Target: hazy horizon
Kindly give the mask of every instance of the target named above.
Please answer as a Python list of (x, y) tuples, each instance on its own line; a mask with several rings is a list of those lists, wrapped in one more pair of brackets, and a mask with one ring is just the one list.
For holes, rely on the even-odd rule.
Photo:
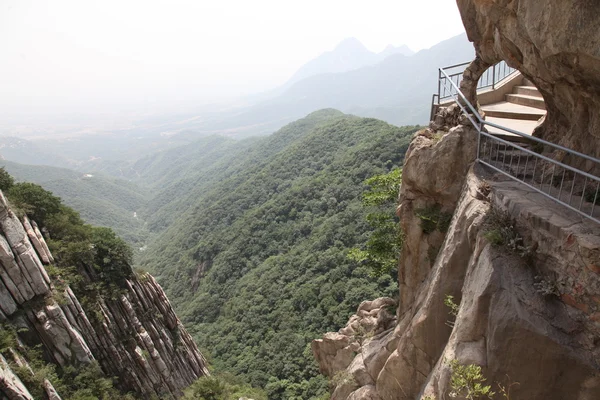
[(56, 116), (113, 113), (173, 111), (180, 107), (195, 107), (205, 103), (213, 103), (275, 88), (286, 82), (302, 65), (323, 53), (331, 50), (344, 39), (354, 37), (374, 52), (382, 52), (387, 45), (406, 45), (414, 51), (425, 49), (464, 31), (455, 2), (429, 0), (413, 3), (376, 1), (368, 3), (336, 0), (325, 3), (315, 1), (289, 2), (262, 0), (253, 3), (229, 0), (208, 4), (196, 1), (121, 1), (109, 0), (98, 3), (90, 1), (60, 0), (50, 2), (30, 0), (0, 0), (0, 123), (30, 121)]

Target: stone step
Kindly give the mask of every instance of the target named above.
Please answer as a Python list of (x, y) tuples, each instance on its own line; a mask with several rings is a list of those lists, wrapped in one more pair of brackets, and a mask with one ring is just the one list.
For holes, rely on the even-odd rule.
[(542, 98), (541, 94), (535, 86), (515, 86), (514, 91), (515, 94), (519, 94), (529, 96), (537, 97)]
[(544, 99), (540, 97), (524, 95), (520, 94), (506, 94), (506, 100), (512, 103), (545, 110), (545, 104)]
[(492, 117), (512, 119), (520, 120), (537, 121), (546, 114), (547, 111), (536, 108), (517, 104), (510, 102), (500, 102), (497, 103), (486, 105), (481, 108), (487, 117)]
[[(538, 125), (537, 120), (509, 119), (486, 116), (485, 117), (485, 121), (499, 126), (517, 131), (530, 136)], [(530, 142), (529, 139), (509, 132), (505, 130), (489, 125), (485, 125), (488, 132), (511, 142)]]

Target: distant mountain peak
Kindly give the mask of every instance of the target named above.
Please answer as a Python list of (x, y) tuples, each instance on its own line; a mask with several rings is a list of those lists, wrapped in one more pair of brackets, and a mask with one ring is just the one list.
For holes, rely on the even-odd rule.
[(354, 37), (350, 37), (343, 40), (334, 48), (333, 52), (340, 51), (346, 51), (351, 50), (364, 51), (369, 52), (369, 51), (358, 39)]
[(389, 56), (396, 54), (401, 54), (405, 56), (411, 56), (415, 53), (406, 45), (396, 46), (389, 44), (383, 51), (377, 54), (379, 58), (379, 60), (382, 60)]

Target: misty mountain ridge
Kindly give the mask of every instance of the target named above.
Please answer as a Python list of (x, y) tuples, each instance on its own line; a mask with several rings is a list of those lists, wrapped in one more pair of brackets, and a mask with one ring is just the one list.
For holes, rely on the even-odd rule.
[(325, 73), (340, 73), (350, 71), (381, 62), (387, 57), (396, 54), (401, 54), (405, 56), (411, 56), (415, 53), (405, 45), (396, 47), (392, 45), (388, 45), (382, 52), (376, 53), (369, 50), (356, 38), (346, 38), (341, 42), (331, 51), (326, 52), (306, 63), (282, 86), (286, 88), (303, 79), (313, 76)]
[[(204, 137), (219, 135), (237, 139), (255, 136), (269, 135), (286, 124), (319, 109), (334, 108), (349, 114), (380, 119), (399, 126), (404, 125), (426, 124), (428, 120), (431, 96), (437, 89), (437, 67), (472, 60), (475, 51), (464, 33), (408, 57), (400, 53), (388, 55), (382, 62), (345, 72), (323, 73), (306, 78), (265, 98), (254, 98), (232, 107), (210, 110), (182, 111), (176, 115), (142, 119), (133, 126), (118, 133), (108, 131), (102, 134), (81, 136), (67, 140), (49, 139), (15, 143), (12, 138), (0, 137), (0, 156), (6, 160), (27, 164), (40, 164), (73, 168), (83, 172), (100, 171), (116, 176), (131, 178), (138, 170), (131, 170), (132, 162), (152, 153), (192, 142)], [(356, 54), (369, 52), (357, 39), (347, 39), (336, 48), (342, 53), (354, 49)], [(390, 46), (380, 54), (392, 54), (395, 50)], [(173, 135), (162, 135), (172, 131)]]
[[(327, 108), (334, 108), (343, 112), (365, 117), (377, 118), (398, 126), (405, 125), (426, 124), (429, 119), (431, 96), (437, 89), (438, 67), (472, 60), (474, 56), (474, 49), (464, 33), (439, 43), (429, 49), (422, 50), (409, 57), (399, 54), (392, 54), (379, 63), (344, 72), (323, 73), (305, 78), (284, 89), (280, 94), (227, 114), (215, 115), (199, 124), (185, 126), (191, 130), (203, 131), (207, 134), (217, 134), (221, 132), (236, 137), (244, 137), (270, 134), (286, 124), (316, 110)], [(353, 41), (348, 41), (342, 48), (356, 48), (357, 44)]]

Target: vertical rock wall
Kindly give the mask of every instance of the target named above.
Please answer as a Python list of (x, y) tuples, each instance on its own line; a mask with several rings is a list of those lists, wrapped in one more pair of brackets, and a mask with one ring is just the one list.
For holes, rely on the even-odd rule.
[[(0, 192), (0, 321), (27, 329), (26, 338), (28, 342), (41, 343), (46, 357), (58, 366), (87, 364), (96, 359), (106, 374), (118, 377), (120, 387), (144, 396), (180, 395), (181, 390), (198, 378), (208, 374), (205, 360), (175, 314), (163, 290), (150, 275), (129, 279), (125, 293), (116, 299), (100, 300), (93, 316), (88, 316), (70, 288), (58, 294), (43, 266), (54, 261), (46, 243), (36, 224), (25, 217), (22, 221), (11, 211), (4, 197)], [(19, 399), (33, 398), (12, 371), (3, 357), (0, 361), (0, 398)], [(57, 398), (51, 385), (47, 385), (46, 392), (50, 398)]]
[[(487, 381), (495, 390), (512, 385), (510, 398), (536, 400), (590, 400), (600, 398), (600, 333), (598, 293), (600, 282), (600, 226), (584, 221), (542, 196), (512, 182), (507, 182), (474, 164), (474, 137), (471, 127), (460, 126), (447, 132), (422, 131), (413, 140), (405, 160), (399, 210), (405, 237), (399, 268), (400, 300), (396, 320), (383, 331), (369, 321), (372, 316), (360, 309), (345, 328), (313, 342), (313, 351), (323, 373), (331, 378), (333, 400), (389, 400), (448, 399), (452, 391), (450, 360), (481, 366)], [(485, 236), (487, 231), (500, 228), (487, 217), (492, 207), (506, 211), (514, 219), (506, 229), (521, 236), (529, 254), (506, 245), (494, 247)], [(440, 212), (453, 211), (452, 220), (445, 233), (438, 229), (425, 229), (425, 224), (436, 218), (435, 214), (418, 211), (437, 204)], [(452, 316), (444, 300), (450, 295), (459, 307), (457, 317)], [(539, 286), (542, 281), (556, 289), (552, 294)]]

